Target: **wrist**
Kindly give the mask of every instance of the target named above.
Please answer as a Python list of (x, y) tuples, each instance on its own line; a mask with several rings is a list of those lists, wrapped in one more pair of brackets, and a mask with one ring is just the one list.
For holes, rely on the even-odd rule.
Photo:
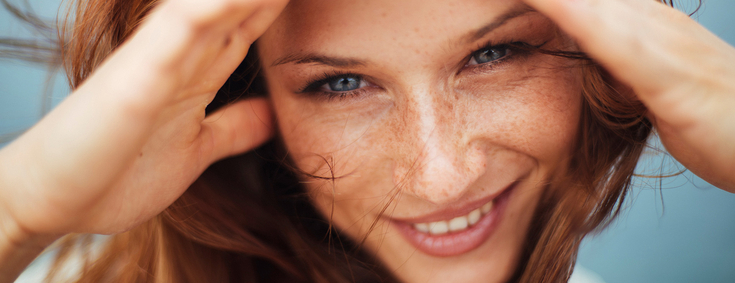
[(59, 235), (43, 235), (33, 234), (26, 231), (12, 219), (8, 213), (0, 213), (0, 283), (13, 282), (28, 265), (48, 246), (61, 236)]

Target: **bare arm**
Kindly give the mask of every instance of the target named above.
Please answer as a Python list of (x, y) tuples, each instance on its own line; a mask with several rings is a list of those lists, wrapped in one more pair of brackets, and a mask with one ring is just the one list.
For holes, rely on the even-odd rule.
[(153, 217), (177, 199), (205, 168), (218, 159), (250, 150), (268, 139), (272, 133), (269, 103), (263, 98), (241, 101), (205, 117), (205, 107), (214, 97), (217, 91), (244, 58), (250, 45), (275, 19), (286, 4), (285, 0), (167, 0), (158, 6), (135, 34), (105, 60), (99, 68), (68, 98), (27, 132), (0, 151), (0, 269), (0, 282), (11, 282), (26, 265), (47, 245), (59, 236), (72, 232), (109, 234), (125, 231)]

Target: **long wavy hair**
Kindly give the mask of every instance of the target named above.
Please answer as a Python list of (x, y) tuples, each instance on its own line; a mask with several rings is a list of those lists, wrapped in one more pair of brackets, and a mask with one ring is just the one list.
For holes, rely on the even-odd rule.
[[(332, 228), (329, 221), (316, 212), (299, 181), (299, 173), (291, 164), (280, 140), (276, 138), (255, 151), (215, 163), (202, 174), (181, 197), (159, 215), (129, 231), (109, 237), (91, 259), (83, 262), (79, 275), (72, 280), (80, 282), (396, 282), (396, 278), (358, 244)], [(572, 272), (580, 243), (585, 236), (606, 227), (618, 214), (630, 188), (634, 170), (652, 130), (651, 124), (645, 117), (646, 108), (623, 86), (582, 53), (539, 49), (534, 51), (576, 60), (583, 73), (583, 97), (582, 114), (568, 174), (560, 180), (555, 180), (544, 192), (537, 208), (512, 281), (517, 282), (566, 282)], [(0, 41), (0, 52), (31, 61), (57, 62), (65, 70), (72, 89), (81, 84), (109, 54), (129, 37), (156, 4), (157, 0), (78, 0), (70, 3), (69, 19), (61, 26), (54, 44)], [(220, 90), (207, 111), (211, 111), (240, 98), (267, 93), (259, 71), (257, 52), (253, 49)], [(59, 281), (63, 268), (73, 251), (91, 251), (92, 235), (69, 235), (58, 241), (56, 260), (46, 280)], [(9, 10), (24, 20), (48, 32), (48, 27), (33, 16), (1, 0)], [(32, 56), (27, 52), (7, 52), (19, 48), (39, 50), (42, 56)], [(660, 1), (673, 7), (672, 1)]]

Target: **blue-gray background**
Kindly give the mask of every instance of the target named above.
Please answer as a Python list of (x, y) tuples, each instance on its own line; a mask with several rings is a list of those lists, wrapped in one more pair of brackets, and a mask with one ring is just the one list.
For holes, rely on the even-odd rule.
[[(605, 232), (584, 241), (578, 263), (600, 275), (607, 283), (650, 282), (735, 282), (735, 194), (726, 193), (687, 173), (680, 176), (663, 180), (640, 178), (636, 179), (637, 185), (627, 201), (625, 212)], [(13, 61), (0, 61), (0, 134), (22, 130), (30, 126), (41, 117), (45, 97), (50, 95), (55, 104), (69, 92), (64, 78), (60, 75), (50, 78), (54, 85), (51, 93), (44, 92), (44, 86), (49, 76), (46, 68)], [(735, 44), (735, 0), (704, 0), (705, 4), (694, 17), (708, 28), (731, 44)], [(639, 167), (641, 173), (655, 174), (676, 172), (681, 167), (664, 155), (648, 153)], [(27, 37), (31, 34), (4, 10), (0, 8), (0, 36)], [(58, 9), (59, 0), (30, 1), (35, 12), (53, 19)], [(692, 11), (692, 1), (684, 1), (682, 9)]]

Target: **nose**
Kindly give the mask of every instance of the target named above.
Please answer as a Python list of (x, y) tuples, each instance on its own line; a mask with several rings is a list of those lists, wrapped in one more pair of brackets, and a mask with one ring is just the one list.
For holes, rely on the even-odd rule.
[(405, 123), (397, 133), (401, 152), (407, 153), (394, 164), (394, 183), (404, 193), (409, 193), (417, 197), (438, 205), (454, 202), (465, 195), (485, 172), (485, 153), (480, 141), (472, 138), (471, 131), (455, 101), (451, 101), (455, 96), (414, 88), (407, 97), (403, 109), (399, 111)]

